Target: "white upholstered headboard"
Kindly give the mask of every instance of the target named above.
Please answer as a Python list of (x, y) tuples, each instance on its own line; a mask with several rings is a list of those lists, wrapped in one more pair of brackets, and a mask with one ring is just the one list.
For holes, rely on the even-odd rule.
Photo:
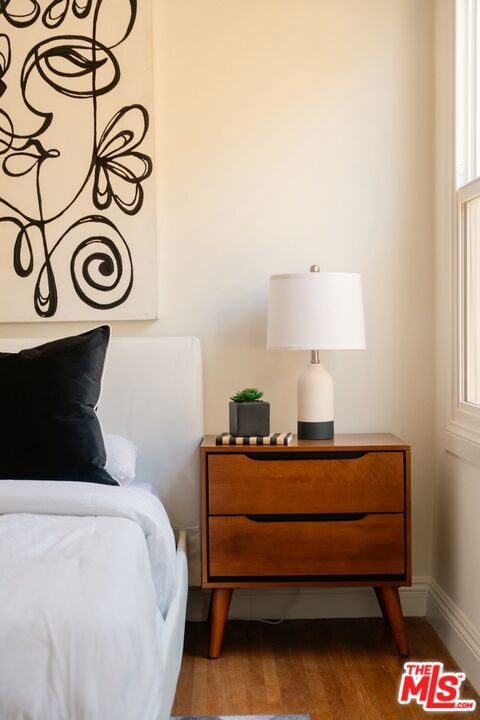
[[(167, 511), (174, 529), (188, 529), (190, 584), (200, 584), (200, 473), (199, 447), (203, 433), (203, 399), (201, 347), (198, 339), (181, 337), (112, 337), (106, 367), (99, 413), (104, 431), (122, 435), (132, 440), (138, 447), (137, 479), (150, 483), (156, 488)], [(0, 339), (0, 351), (10, 352), (41, 344), (45, 339)]]

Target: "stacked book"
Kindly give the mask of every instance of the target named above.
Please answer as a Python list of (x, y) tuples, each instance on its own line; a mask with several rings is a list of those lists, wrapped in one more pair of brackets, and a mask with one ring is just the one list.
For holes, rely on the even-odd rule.
[(265, 436), (236, 436), (225, 432), (216, 437), (216, 445), (289, 445), (292, 441), (293, 437), (293, 433), (276, 433)]

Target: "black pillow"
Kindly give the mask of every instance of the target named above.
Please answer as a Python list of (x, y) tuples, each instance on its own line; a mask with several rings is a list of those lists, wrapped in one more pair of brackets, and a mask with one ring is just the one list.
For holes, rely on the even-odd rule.
[(0, 353), (0, 479), (13, 479), (79, 481), (118, 485), (105, 469), (106, 455), (102, 433), (96, 410), (100, 394), (104, 364), (110, 336), (110, 327), (103, 326), (80, 335), (55, 341), (16, 353)]

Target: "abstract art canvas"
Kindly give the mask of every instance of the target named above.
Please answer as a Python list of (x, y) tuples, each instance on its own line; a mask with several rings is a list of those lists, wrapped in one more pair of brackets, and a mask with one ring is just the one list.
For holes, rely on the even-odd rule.
[(153, 319), (157, 314), (157, 249), (154, 169), (152, 0), (0, 0), (0, 321)]

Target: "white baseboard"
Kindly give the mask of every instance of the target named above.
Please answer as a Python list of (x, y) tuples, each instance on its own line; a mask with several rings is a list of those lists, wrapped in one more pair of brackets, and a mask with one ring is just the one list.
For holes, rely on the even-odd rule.
[(438, 584), (434, 579), (432, 579), (428, 596), (427, 609), (427, 617), (455, 660), (477, 691), (480, 691), (480, 634), (463, 612)]
[[(340, 588), (311, 588), (239, 589), (234, 592), (229, 615), (231, 619), (283, 618), (288, 619), (336, 618), (376, 617), (381, 615), (373, 590), (369, 588)], [(403, 609), (405, 616), (425, 616), (429, 583), (429, 577), (414, 577), (412, 586), (399, 589)], [(206, 620), (208, 611), (209, 593), (198, 588), (190, 588), (187, 612), (187, 619), (197, 621)]]

